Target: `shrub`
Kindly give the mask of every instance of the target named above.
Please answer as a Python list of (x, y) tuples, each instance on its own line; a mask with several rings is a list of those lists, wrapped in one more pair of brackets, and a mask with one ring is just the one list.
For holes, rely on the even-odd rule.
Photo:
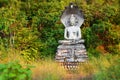
[(23, 68), (16, 60), (15, 62), (11, 62), (4, 64), (0, 64), (0, 80), (31, 80), (31, 71), (29, 67)]
[[(107, 68), (106, 69), (104, 65), (101, 65), (101, 68), (98, 69), (100, 69), (99, 72), (94, 75), (94, 79), (92, 80), (120, 80), (119, 74), (120, 76), (120, 69), (119, 71), (120, 67), (120, 59), (118, 59), (119, 55), (118, 57), (113, 57), (112, 55), (113, 59), (110, 60), (108, 57), (108, 60), (110, 64), (111, 65)], [(110, 58), (111, 58), (111, 57), (110, 56)]]

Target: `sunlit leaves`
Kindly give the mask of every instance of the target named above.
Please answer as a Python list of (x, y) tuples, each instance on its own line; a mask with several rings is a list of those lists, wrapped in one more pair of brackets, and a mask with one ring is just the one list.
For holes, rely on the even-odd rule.
[[(6, 49), (11, 47), (10, 45), (14, 46), (15, 49), (19, 49), (24, 56), (33, 59), (35, 59), (38, 54), (41, 56), (48, 55), (54, 55), (55, 52), (58, 44), (58, 40), (63, 39), (64, 31), (64, 26), (61, 24), (60, 19), (61, 11), (63, 11), (65, 6), (68, 6), (71, 1), (76, 3), (79, 7), (83, 11), (85, 20), (84, 24), (82, 26), (83, 38), (85, 39), (85, 43), (87, 48), (88, 49), (92, 47), (95, 48), (100, 45), (105, 45), (108, 52), (111, 48), (109, 50), (107, 46), (112, 45), (114, 46), (120, 42), (118, 37), (119, 37), (119, 30), (120, 29), (115, 27), (117, 26), (119, 27), (119, 9), (118, 0), (91, 0), (66, 0), (68, 1), (60, 0), (1, 0), (0, 3), (0, 29), (1, 45), (1, 49), (3, 49), (6, 45)], [(5, 46), (2, 48), (3, 44)]]
[(32, 73), (29, 67), (24, 68), (16, 61), (17, 62), (12, 62), (4, 64), (0, 64), (0, 80), (31, 80), (31, 73)]

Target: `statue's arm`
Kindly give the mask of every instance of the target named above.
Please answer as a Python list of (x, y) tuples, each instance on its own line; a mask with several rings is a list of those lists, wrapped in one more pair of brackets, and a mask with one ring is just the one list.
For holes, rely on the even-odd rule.
[(64, 34), (64, 38), (67, 39), (68, 39), (67, 34), (67, 29), (65, 28)]
[(78, 38), (81, 38), (81, 29), (78, 29)]

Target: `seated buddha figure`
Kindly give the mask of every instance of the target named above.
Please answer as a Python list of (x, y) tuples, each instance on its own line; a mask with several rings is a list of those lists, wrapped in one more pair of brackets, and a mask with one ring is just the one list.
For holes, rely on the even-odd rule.
[(65, 30), (64, 35), (65, 39), (72, 39), (76, 40), (81, 39), (81, 31), (79, 27), (80, 26), (75, 25), (78, 23), (77, 19), (74, 14), (71, 14), (69, 20), (69, 26), (65, 27)]

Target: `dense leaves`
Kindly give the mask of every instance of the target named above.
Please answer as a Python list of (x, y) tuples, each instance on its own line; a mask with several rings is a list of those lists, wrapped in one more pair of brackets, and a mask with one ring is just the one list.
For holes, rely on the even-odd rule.
[[(111, 66), (109, 68), (105, 69), (103, 67), (101, 67), (100, 72), (94, 75), (94, 77), (93, 80), (104, 80), (105, 78), (106, 80), (119, 80), (120, 78), (119, 75), (120, 75), (119, 67), (120, 68), (120, 59), (116, 59), (114, 60), (114, 64), (111, 64)], [(103, 65), (102, 66), (103, 66)]]
[[(17, 62), (12, 62), (5, 64), (0, 64), (0, 80), (31, 80), (31, 73), (32, 73), (29, 67), (25, 68), (21, 68), (23, 67), (16, 61)], [(19, 76), (18, 77), (18, 75), (19, 75)]]
[[(97, 55), (98, 51), (96, 49), (97, 47), (102, 46), (106, 52), (114, 54), (119, 54), (120, 48), (119, 49), (120, 43), (120, 26), (119, 22), (120, 16), (119, 11), (119, 0), (70, 0), (64, 1), (66, 0), (0, 0), (0, 50), (6, 50), (12, 48), (19, 50), (21, 55), (27, 59), (28, 60), (34, 60), (38, 58), (43, 58), (49, 56), (54, 56), (58, 45), (58, 40), (63, 39), (64, 30), (64, 26), (61, 24), (60, 19), (61, 11), (63, 11), (64, 7), (68, 5), (70, 1), (76, 1), (75, 3), (81, 8), (84, 14), (85, 20), (84, 24), (82, 26), (82, 35), (85, 40), (85, 43), (89, 54)], [(89, 50), (91, 49), (92, 51)]]

